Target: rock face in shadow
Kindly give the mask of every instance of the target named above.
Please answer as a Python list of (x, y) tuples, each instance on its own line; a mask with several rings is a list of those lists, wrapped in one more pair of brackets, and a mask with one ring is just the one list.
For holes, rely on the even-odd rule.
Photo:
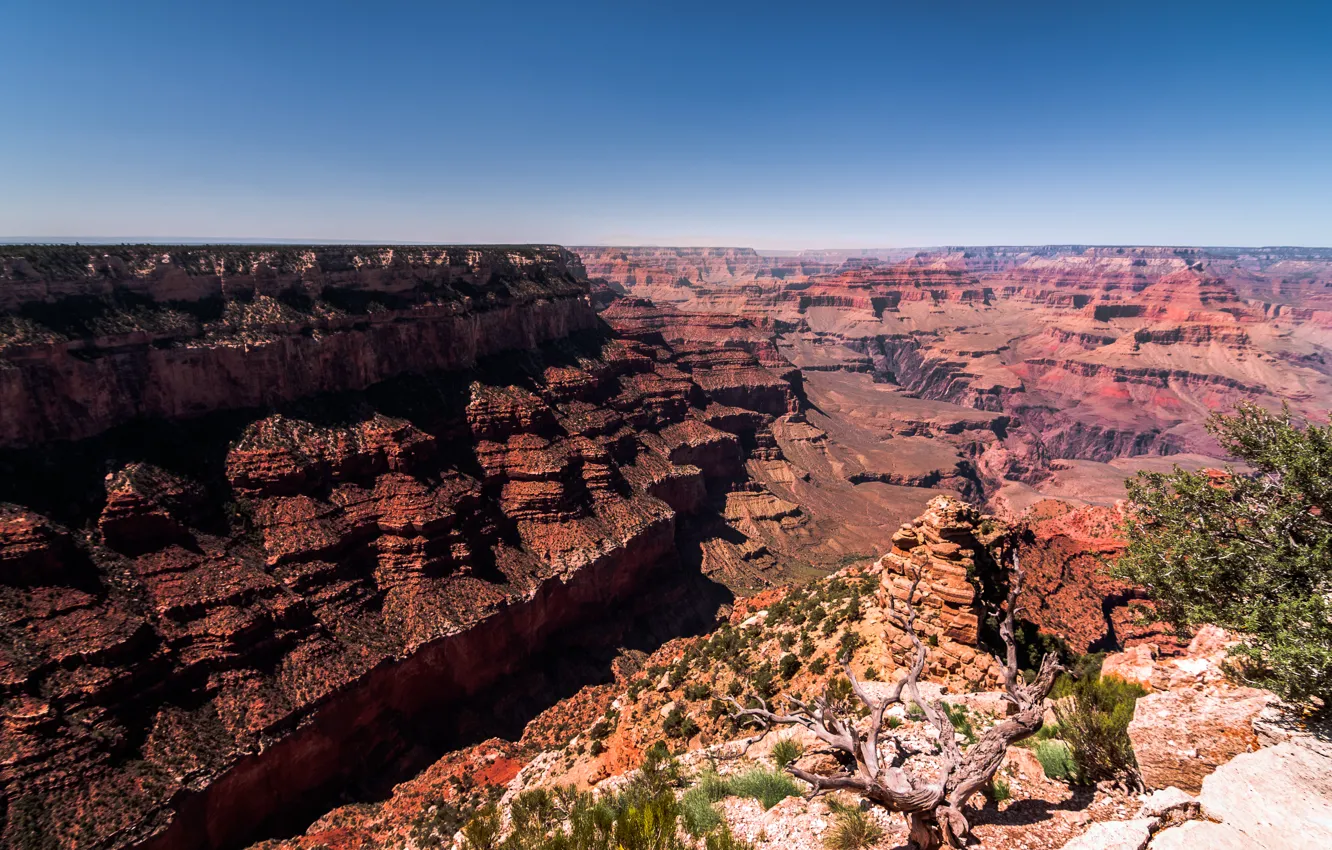
[(401, 374), (467, 368), (480, 358), (507, 350), (528, 348), (597, 326), (577, 257), (560, 248), (277, 248), (271, 249), (145, 248), (12, 248), (0, 254), (0, 446), (87, 437), (134, 418), (178, 417), (287, 402), (315, 393), (359, 390)]
[[(755, 432), (792, 404), (793, 390), (744, 351), (722, 364), (693, 363), (652, 335), (619, 334), (593, 313), (576, 259), (559, 249), (447, 249), (134, 252), (41, 253), (4, 260), (4, 417), (0, 470), (0, 784), (4, 847), (231, 847), (306, 823), (334, 798), (408, 776), (448, 746), (516, 724), (569, 689), (606, 677), (615, 647), (654, 643), (707, 624), (729, 592), (707, 577), (762, 586), (782, 575), (782, 560), (736, 528), (754, 517), (727, 518), (730, 491), (762, 500), (762, 486), (746, 481), (747, 456), (765, 450)], [(796, 529), (805, 521), (792, 505), (779, 522)], [(581, 658), (576, 671), (556, 674), (561, 663)]]

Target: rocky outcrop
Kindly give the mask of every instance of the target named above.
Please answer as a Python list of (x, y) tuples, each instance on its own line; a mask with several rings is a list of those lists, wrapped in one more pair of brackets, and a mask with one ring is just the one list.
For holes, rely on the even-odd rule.
[[(611, 423), (621, 377), (642, 376), (616, 341), (595, 338), (529, 356), (527, 385), (440, 376), (432, 400), (415, 385), (379, 388), (381, 405), (410, 401), (410, 416), (390, 415), (366, 397), (252, 419), (228, 440), (209, 445), (216, 422), (198, 419), (195, 451), (222, 453), (219, 479), (191, 478), (142, 459), (109, 474), (94, 533), (84, 535), (21, 506), (3, 510), (3, 641), (5, 752), (0, 774), (11, 811), (28, 813), (7, 821), (5, 842), (20, 847), (33, 829), (53, 837), (57, 846), (230, 847), (362, 775), (409, 757), (413, 725), (523, 670), (533, 656), (593, 620), (611, 645), (633, 627), (636, 593), (676, 563), (674, 510), (620, 472), (642, 458), (669, 471), (679, 467), (647, 445), (679, 422), (648, 419), (641, 432)], [(595, 375), (596, 426), (563, 380), (545, 381), (555, 355)]]
[[(1154, 618), (1149, 604), (1139, 590), (1109, 578), (1105, 566), (1123, 551), (1122, 518), (1119, 508), (1076, 505), (1057, 500), (1043, 500), (1031, 506), (1022, 516), (1025, 533), (1018, 550), (1026, 577), (1021, 600), (1027, 618), (1047, 634), (1057, 637), (1078, 653), (1113, 650), (1151, 642), (1155, 648), (1147, 651), (1149, 665), (1161, 649), (1174, 649), (1177, 643)], [(1110, 670), (1117, 663), (1112, 655), (1107, 661)], [(1124, 658), (1127, 665), (1135, 656)]]
[[(991, 687), (1000, 681), (1000, 668), (992, 656), (979, 649), (982, 608), (978, 596), (977, 564), (989, 560), (988, 546), (999, 536), (999, 529), (982, 530), (983, 519), (975, 509), (953, 498), (942, 496), (934, 498), (920, 518), (902, 527), (893, 537), (893, 549), (875, 565), (882, 575), (880, 593), (884, 598), (884, 605), (914, 603), (918, 609), (917, 631), (932, 648), (927, 663), (927, 673), (940, 678), (954, 677), (972, 685), (971, 690)], [(905, 634), (897, 633), (892, 648), (895, 662), (905, 667), (915, 648)]]
[(1231, 642), (1222, 630), (1209, 626), (1200, 630), (1182, 656), (1154, 659), (1155, 646), (1145, 645), (1107, 657), (1101, 675), (1121, 677), (1153, 692), (1138, 699), (1128, 730), (1144, 785), (1155, 790), (1173, 787), (1196, 794), (1207, 776), (1239, 754), (1256, 750), (1262, 745), (1254, 722), (1277, 700), (1270, 692), (1231, 684), (1222, 668)]

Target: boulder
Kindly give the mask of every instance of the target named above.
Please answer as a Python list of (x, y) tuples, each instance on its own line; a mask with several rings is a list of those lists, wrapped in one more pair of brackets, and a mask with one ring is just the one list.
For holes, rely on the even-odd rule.
[(1085, 833), (1065, 844), (1062, 850), (1145, 850), (1151, 838), (1152, 829), (1157, 823), (1156, 819), (1140, 818), (1126, 821), (1110, 821), (1094, 823)]
[(1250, 688), (1221, 687), (1203, 691), (1188, 690), (1153, 693), (1139, 699), (1128, 731), (1144, 784), (1152, 790), (1173, 786), (1195, 794), (1201, 789), (1204, 778), (1236, 755), (1258, 749), (1260, 745), (1251, 723), (1273, 698), (1269, 692)]
[(1332, 846), (1332, 758), (1298, 743), (1284, 743), (1277, 746), (1239, 755), (1206, 778), (1199, 798), (1204, 814), (1243, 834), (1255, 850), (1324, 850)]
[(1193, 821), (1160, 831), (1151, 842), (1149, 850), (1256, 850), (1255, 845), (1242, 833), (1227, 825), (1204, 821)]
[(1187, 814), (1183, 819), (1190, 819), (1197, 816), (1200, 806), (1195, 797), (1175, 787), (1169, 787), (1154, 792), (1146, 798), (1138, 813), (1138, 817), (1155, 818), (1164, 818), (1168, 816), (1173, 816), (1178, 812)]
[(1044, 768), (1032, 750), (1024, 747), (1010, 746), (1006, 750), (1001, 770), (1011, 775), (1019, 776), (1028, 781), (1041, 780), (1046, 779)]
[(1153, 690), (1152, 681), (1155, 670), (1155, 657), (1157, 649), (1154, 645), (1142, 644), (1117, 653), (1107, 655), (1102, 664), (1101, 673), (1102, 677), (1116, 677), (1128, 682), (1138, 684), (1148, 691)]

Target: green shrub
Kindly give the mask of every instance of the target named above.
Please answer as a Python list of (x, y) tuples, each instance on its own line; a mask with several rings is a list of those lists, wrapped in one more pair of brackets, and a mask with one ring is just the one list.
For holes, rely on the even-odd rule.
[(501, 828), (501, 821), (498, 809), (495, 805), (491, 804), (478, 811), (463, 828), (464, 841), (465, 847), (469, 850), (494, 850), (498, 847)]
[(790, 679), (799, 669), (801, 665), (799, 659), (793, 654), (787, 653), (780, 658), (778, 666), (778, 671), (781, 677), (785, 679)]
[(835, 798), (827, 798), (827, 804), (833, 815), (833, 824), (824, 838), (824, 845), (831, 850), (866, 850), (883, 840), (884, 832), (877, 822), (857, 806), (842, 803)]
[(1232, 672), (1245, 681), (1272, 689), (1284, 698), (1319, 711), (1332, 710), (1332, 521), (1332, 425), (1299, 427), (1288, 410), (1276, 415), (1247, 402), (1233, 416), (1215, 415), (1207, 426), (1228, 454), (1246, 462), (1252, 474), (1232, 470), (1222, 482), (1206, 472), (1141, 473), (1127, 484), (1131, 506), (1124, 529), (1130, 545), (1113, 567), (1114, 575), (1149, 589), (1161, 617), (1182, 628), (1212, 623), (1243, 634), (1243, 641), (1231, 651), (1240, 661)]
[(838, 658), (848, 660), (852, 658), (856, 650), (865, 643), (863, 637), (854, 631), (848, 630), (842, 634), (839, 645), (838, 654)]
[(626, 787), (626, 792), (631, 791), (641, 797), (651, 797), (678, 786), (682, 783), (682, 775), (679, 763), (671, 757), (665, 742), (657, 741), (647, 750), (638, 775)]
[(771, 753), (773, 759), (779, 769), (783, 769), (800, 758), (803, 753), (803, 747), (795, 740), (788, 738), (783, 738), (774, 744)]
[(944, 703), (944, 710), (955, 731), (964, 736), (966, 746), (976, 742), (977, 735), (970, 716), (970, 712), (967, 706), (960, 704), (956, 705)]
[(816, 675), (822, 675), (827, 669), (828, 664), (826, 660), (821, 656), (812, 660), (809, 664), (810, 671)]
[(752, 845), (733, 836), (730, 830), (729, 825), (723, 822), (720, 829), (708, 835), (705, 840), (705, 850), (753, 850)]
[(690, 835), (696, 838), (711, 832), (722, 823), (723, 819), (721, 814), (714, 805), (707, 790), (701, 786), (696, 786), (689, 789), (681, 798), (681, 810), (685, 828)]
[(925, 712), (917, 705), (913, 703), (907, 707), (906, 713), (907, 719), (917, 722), (923, 721), (925, 718)]
[(704, 699), (710, 696), (711, 690), (707, 684), (699, 682), (686, 685), (683, 692), (685, 698), (692, 701), (696, 701)]
[(851, 704), (854, 694), (854, 689), (849, 679), (844, 676), (835, 676), (828, 681), (825, 691), (825, 696), (829, 703), (836, 705), (845, 706)]
[(703, 773), (693, 788), (706, 797), (709, 802), (717, 802), (732, 794), (727, 779), (721, 776), (712, 770), (708, 770)]
[(1041, 740), (1035, 745), (1034, 753), (1041, 765), (1044, 773), (1048, 778), (1061, 781), (1071, 781), (1076, 779), (1077, 773), (1077, 766), (1073, 759), (1072, 754), (1067, 744), (1058, 740)]
[[(678, 850), (680, 843), (675, 830), (680, 817), (680, 807), (673, 794), (668, 792), (655, 795), (645, 799), (631, 802), (616, 813), (614, 824), (614, 846), (620, 850)], [(570, 848), (570, 850), (582, 850), (582, 848)]]
[(1069, 746), (1079, 780), (1086, 783), (1135, 777), (1137, 772), (1132, 746), (1127, 733), (1128, 724), (1132, 720), (1136, 699), (1146, 693), (1140, 686), (1115, 678), (1096, 677), (1075, 682), (1068, 689), (1068, 695), (1056, 700), (1055, 711), (1063, 739)]
[(880, 672), (876, 667), (871, 665), (865, 668), (863, 676), (864, 679), (870, 681), (877, 681), (880, 674)]
[(793, 781), (784, 773), (765, 770), (757, 767), (728, 779), (727, 786), (732, 795), (752, 798), (759, 801), (766, 811), (786, 797), (798, 795), (799, 791)]
[(696, 722), (677, 707), (672, 709), (664, 719), (662, 727), (664, 733), (668, 736), (688, 740), (697, 734), (700, 730)]
[(779, 686), (775, 679), (775, 672), (771, 662), (765, 661), (754, 673), (751, 680), (751, 685), (755, 693), (765, 699), (769, 699), (778, 692)]
[(984, 791), (986, 797), (996, 804), (1004, 802), (1010, 799), (1012, 795), (1010, 783), (1002, 777), (995, 775)]

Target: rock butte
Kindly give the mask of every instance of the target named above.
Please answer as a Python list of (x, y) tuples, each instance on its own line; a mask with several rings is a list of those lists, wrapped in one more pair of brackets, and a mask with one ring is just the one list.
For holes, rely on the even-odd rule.
[(901, 594), (907, 569), (924, 566), (936, 677), (986, 686), (993, 661), (978, 648), (981, 610), (973, 575), (990, 533), (959, 496), (1010, 518), (1029, 510), (1027, 608), (1034, 623), (1082, 650), (1140, 645), (1148, 668), (1177, 648), (1125, 608), (1134, 593), (1097, 575), (1096, 558), (1116, 553), (1114, 498), (1133, 469), (1218, 463), (1201, 419), (1244, 398), (1316, 413), (1332, 402), (1327, 350), (1332, 320), (1332, 258), (1285, 249), (1215, 252), (1139, 248), (982, 249), (853, 257), (824, 253), (771, 259), (746, 249), (286, 247), (2, 248), (0, 253), (0, 773), (5, 846), (214, 848), (300, 831), (339, 798), (411, 776), (443, 754), (519, 728), (560, 696), (607, 679), (618, 646), (647, 646), (707, 627), (726, 600), (854, 562), (874, 565), (886, 598)]

